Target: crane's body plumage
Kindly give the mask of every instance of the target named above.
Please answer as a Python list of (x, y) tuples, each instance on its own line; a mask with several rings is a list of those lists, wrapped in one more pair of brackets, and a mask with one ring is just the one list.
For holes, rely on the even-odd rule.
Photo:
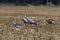
[(36, 24), (37, 22), (36, 21), (29, 18), (24, 18), (22, 19), (25, 23), (32, 24)]

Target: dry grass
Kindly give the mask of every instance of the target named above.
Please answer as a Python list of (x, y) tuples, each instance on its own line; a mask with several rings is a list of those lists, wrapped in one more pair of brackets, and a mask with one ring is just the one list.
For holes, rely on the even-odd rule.
[[(60, 15), (59, 17), (60, 12), (60, 8), (56, 7), (44, 7), (46, 6), (42, 7), (44, 6), (40, 7), (33, 7), (35, 6), (27, 7), (23, 7), (15, 6), (17, 7), (13, 6), (9, 7), (11, 6), (7, 7), (9, 6), (2, 7), (1, 5), (0, 10), (0, 40), (60, 40), (60, 18), (59, 20)], [(26, 16), (37, 20), (37, 25), (26, 24), (24, 23), (23, 22), (20, 18), (25, 17)], [(44, 20), (46, 16), (50, 18), (53, 18), (55, 20), (55, 24), (53, 25), (54, 24), (51, 25), (49, 24)], [(22, 25), (18, 28), (16, 28), (11, 24), (13, 19), (14, 20), (18, 23)]]

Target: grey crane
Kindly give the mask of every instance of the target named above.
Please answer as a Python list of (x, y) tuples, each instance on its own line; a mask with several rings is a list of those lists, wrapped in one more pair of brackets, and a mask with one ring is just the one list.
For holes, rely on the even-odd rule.
[(38, 22), (29, 18), (22, 18), (22, 19), (25, 23), (32, 24), (36, 25), (37, 23)]
[(14, 21), (12, 21), (12, 24), (13, 26), (18, 28), (19, 26), (20, 28), (20, 24), (19, 24)]
[(53, 19), (49, 18), (46, 17), (46, 21), (50, 24), (54, 24), (55, 22)]

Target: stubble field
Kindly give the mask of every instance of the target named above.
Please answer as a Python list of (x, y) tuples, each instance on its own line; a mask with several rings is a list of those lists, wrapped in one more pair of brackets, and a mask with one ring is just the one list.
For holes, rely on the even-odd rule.
[[(52, 7), (40, 6), (42, 7), (38, 6), (34, 7), (34, 6), (27, 7), (19, 6), (0, 6), (0, 40), (60, 40), (60, 7)], [(29, 18), (37, 20), (37, 25), (30, 24), (26, 24), (20, 19), (24, 17), (29, 17)], [(55, 23), (56, 24), (48, 24), (45, 20), (46, 18), (45, 17), (51, 18), (54, 19)], [(21, 26), (18, 28), (17, 28), (12, 25), (12, 22), (13, 20), (20, 24)]]

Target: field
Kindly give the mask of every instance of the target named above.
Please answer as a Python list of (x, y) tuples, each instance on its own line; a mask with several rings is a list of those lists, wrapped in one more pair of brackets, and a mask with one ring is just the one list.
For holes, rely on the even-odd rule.
[[(0, 40), (60, 40), (60, 7), (51, 7), (43, 6), (39, 7), (41, 6), (35, 6), (37, 7), (33, 6), (26, 7), (25, 5), (25, 7), (21, 6), (0, 6)], [(30, 24), (26, 24), (20, 19), (24, 17), (29, 17), (29, 18), (37, 20), (37, 25)], [(55, 23), (56, 24), (48, 24), (45, 20), (46, 18), (45, 17), (51, 18), (54, 19)], [(18, 28), (14, 27), (12, 24), (12, 22), (13, 20), (20, 24), (21, 26)]]

